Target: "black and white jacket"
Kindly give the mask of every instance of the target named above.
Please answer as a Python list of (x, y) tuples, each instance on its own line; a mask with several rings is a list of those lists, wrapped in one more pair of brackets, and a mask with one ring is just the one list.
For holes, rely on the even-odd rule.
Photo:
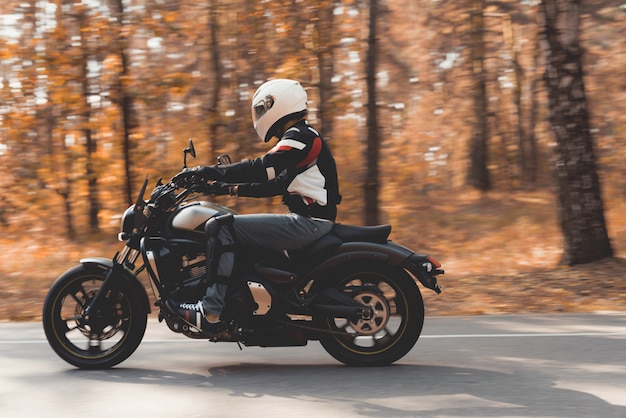
[(263, 156), (252, 160), (246, 160), (226, 166), (214, 166), (215, 172), (214, 178), (223, 182), (239, 184), (238, 191), (239, 196), (258, 197), (283, 196), (283, 202), (293, 213), (335, 221), (337, 212), (336, 206), (341, 202), (335, 161), (327, 145), (318, 132), (304, 121), (300, 121), (286, 131), (274, 147)]

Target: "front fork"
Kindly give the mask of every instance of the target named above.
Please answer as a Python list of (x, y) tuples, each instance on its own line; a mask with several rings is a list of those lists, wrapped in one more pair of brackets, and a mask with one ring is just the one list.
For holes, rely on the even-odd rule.
[[(92, 327), (102, 328), (108, 324), (99, 324), (100, 321), (94, 320), (102, 310), (103, 302), (108, 294), (113, 288), (115, 281), (115, 277), (121, 278), (125, 276), (126, 266), (132, 269), (139, 255), (138, 251), (125, 246), (123, 250), (115, 255), (109, 264), (105, 265), (101, 265), (101, 268), (109, 268), (101, 286), (89, 304), (85, 309), (83, 316), (84, 321), (90, 323)], [(93, 331), (103, 331), (101, 329)], [(81, 262), (89, 262), (81, 260)]]

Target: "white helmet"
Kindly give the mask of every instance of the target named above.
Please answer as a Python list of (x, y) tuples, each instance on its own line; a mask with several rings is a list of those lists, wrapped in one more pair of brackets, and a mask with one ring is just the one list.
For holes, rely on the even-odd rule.
[(264, 142), (268, 142), (276, 133), (276, 129), (281, 125), (277, 122), (286, 123), (288, 120), (287, 116), (306, 111), (307, 107), (307, 93), (298, 81), (287, 79), (275, 79), (262, 84), (257, 90), (253, 96), (251, 105), (253, 124), (256, 131), (259, 136)]

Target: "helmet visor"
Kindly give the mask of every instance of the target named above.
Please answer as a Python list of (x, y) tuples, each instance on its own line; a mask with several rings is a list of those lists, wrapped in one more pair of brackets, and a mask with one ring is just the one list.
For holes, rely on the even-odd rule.
[(253, 115), (253, 122), (255, 123), (273, 107), (274, 103), (274, 99), (272, 95), (268, 95), (263, 99), (259, 100), (253, 107), (254, 110)]

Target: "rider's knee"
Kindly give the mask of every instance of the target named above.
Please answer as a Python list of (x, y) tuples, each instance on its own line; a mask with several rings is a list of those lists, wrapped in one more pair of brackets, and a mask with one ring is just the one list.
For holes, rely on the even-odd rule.
[(205, 227), (205, 235), (207, 238), (217, 236), (222, 226), (230, 226), (233, 224), (234, 218), (232, 214), (223, 214), (225, 215), (220, 215), (216, 217), (211, 218), (206, 222)]

